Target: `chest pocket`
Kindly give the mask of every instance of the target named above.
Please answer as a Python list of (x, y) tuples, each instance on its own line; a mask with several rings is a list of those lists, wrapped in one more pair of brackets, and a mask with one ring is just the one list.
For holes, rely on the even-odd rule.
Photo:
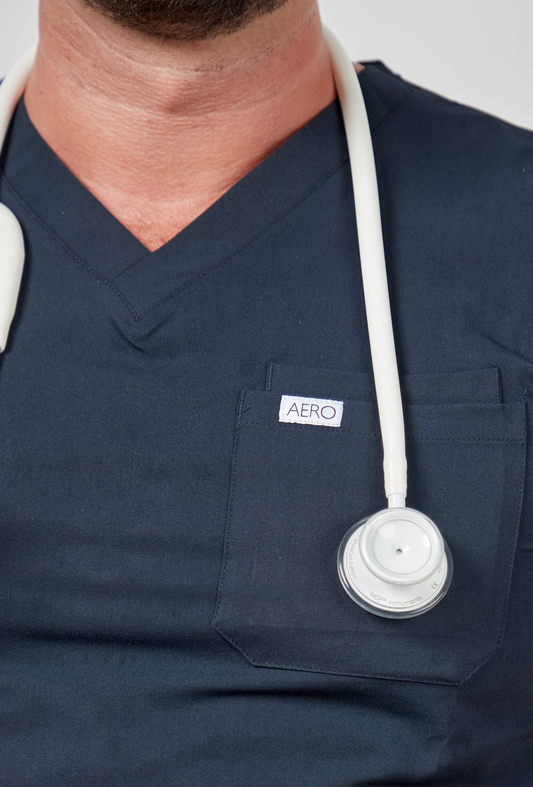
[[(437, 523), (454, 557), (454, 577), (448, 594), (432, 611), (415, 618), (390, 620), (369, 614), (347, 597), (338, 580), (336, 562), (338, 546), (347, 529), (358, 520), (386, 506), (383, 487), (381, 438), (371, 376), (273, 365), (267, 391), (242, 391), (239, 407), (223, 565), (213, 626), (255, 666), (432, 683), (460, 684), (476, 671), (498, 647), (503, 633), (522, 498), (526, 440), (524, 403), (500, 404), (497, 369), (442, 375), (414, 375), (403, 380), (408, 464), (408, 505), (425, 513)], [(278, 422), (282, 394), (342, 399), (344, 406), (341, 425), (337, 428)]]

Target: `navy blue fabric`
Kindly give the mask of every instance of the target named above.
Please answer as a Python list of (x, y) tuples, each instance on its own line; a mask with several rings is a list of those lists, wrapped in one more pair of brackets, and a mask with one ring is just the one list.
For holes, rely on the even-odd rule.
[[(379, 787), (492, 787), (533, 785), (533, 487), (530, 412), (533, 387), (533, 135), (407, 84), (379, 64), (370, 64), (361, 76), (375, 143), (394, 323), (405, 403), (409, 469), (408, 503), (437, 520), (453, 553), (456, 573), (447, 597), (424, 617), (393, 621), (370, 616), (347, 598), (336, 575), (336, 549), (353, 522), (384, 506), (379, 431), (375, 406), (345, 139), (338, 105), (333, 103), (163, 248), (150, 254), (64, 167), (34, 130), (21, 103), (1, 159), (0, 198), (21, 220), (28, 252), (18, 312), (0, 368), (0, 779), (1, 787)], [(343, 399), (346, 411), (339, 430), (279, 423), (277, 415), (282, 394)]]

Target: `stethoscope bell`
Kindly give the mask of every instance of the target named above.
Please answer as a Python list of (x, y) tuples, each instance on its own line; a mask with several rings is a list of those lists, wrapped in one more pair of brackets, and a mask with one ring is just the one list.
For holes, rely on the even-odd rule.
[(436, 605), (446, 594), (452, 578), (453, 564), (449, 550), (437, 527), (427, 516), (411, 508), (388, 508), (358, 522), (347, 532), (339, 548), (338, 557), (338, 571), (341, 582), (349, 597), (366, 610), (376, 615), (389, 618), (413, 617), (424, 613)]

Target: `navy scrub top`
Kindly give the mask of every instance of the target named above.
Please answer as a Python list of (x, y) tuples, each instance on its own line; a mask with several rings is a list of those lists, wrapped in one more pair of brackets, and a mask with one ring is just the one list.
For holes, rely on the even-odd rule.
[[(65, 168), (35, 131), (20, 104), (2, 160), (0, 197), (23, 223), (27, 261), (17, 315), (0, 370), (0, 779), (2, 787), (341, 787), (416, 785), (447, 787), (530, 787), (533, 783), (533, 483), (528, 415), (533, 389), (533, 134), (413, 87), (375, 63), (360, 76), (374, 134), (399, 365), (405, 403), (409, 473), (408, 503), (436, 520), (454, 555), (455, 575), (448, 594), (430, 613), (410, 620), (373, 617), (351, 601), (337, 578), (336, 553), (345, 531), (359, 519), (383, 507), (382, 453), (371, 372), (346, 145), (338, 104), (329, 106), (164, 247), (150, 254)], [(284, 394), (344, 401), (340, 428), (279, 423), (279, 405)]]

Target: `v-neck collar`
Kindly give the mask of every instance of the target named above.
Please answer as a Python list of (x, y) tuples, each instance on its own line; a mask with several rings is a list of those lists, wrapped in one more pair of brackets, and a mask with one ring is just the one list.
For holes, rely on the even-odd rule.
[[(150, 252), (74, 177), (42, 139), (29, 119), (23, 101), (17, 108), (2, 157), (4, 178), (29, 209), (76, 255), (101, 277), (112, 282), (123, 294), (139, 317), (156, 304), (236, 253), (278, 220), (349, 160), (340, 109), (336, 100), (289, 139), (235, 185), (193, 222), (158, 250)], [(360, 76), (371, 126), (373, 130), (412, 89), (380, 64), (369, 64)]]

